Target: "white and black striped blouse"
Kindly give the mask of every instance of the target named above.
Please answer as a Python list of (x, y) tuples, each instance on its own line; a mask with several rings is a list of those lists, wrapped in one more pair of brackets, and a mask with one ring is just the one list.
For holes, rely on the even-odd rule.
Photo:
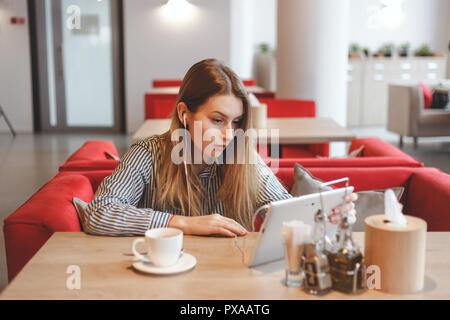
[[(93, 234), (115, 236), (122, 236), (143, 235), (148, 229), (166, 227), (174, 214), (180, 214), (179, 210), (165, 206), (157, 207), (156, 197), (158, 168), (161, 157), (159, 136), (152, 136), (132, 145), (111, 175), (105, 178), (96, 192), (93, 200), (86, 208), (87, 220), (86, 218), (85, 232)], [(256, 208), (277, 200), (287, 199), (292, 197), (281, 184), (267, 165), (260, 158), (257, 166), (262, 179), (258, 188), (258, 194)], [(207, 215), (217, 213), (224, 214), (223, 202), (214, 200), (221, 184), (220, 176), (216, 174), (218, 164), (213, 164), (205, 167), (198, 175), (205, 188), (208, 196), (203, 205), (203, 214)]]

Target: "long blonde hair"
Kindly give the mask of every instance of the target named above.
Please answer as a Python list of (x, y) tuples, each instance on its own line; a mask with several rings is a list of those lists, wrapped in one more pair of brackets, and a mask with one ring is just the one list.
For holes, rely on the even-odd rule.
[[(171, 159), (172, 150), (179, 141), (171, 141), (171, 136), (173, 131), (184, 127), (178, 116), (176, 107), (174, 109), (170, 130), (161, 136), (161, 158), (157, 180), (158, 186), (157, 204), (160, 208), (165, 204), (180, 211), (182, 215), (187, 215), (189, 199), (187, 194), (190, 194), (191, 216), (198, 216), (204, 214), (211, 214), (216, 212), (202, 213), (202, 203), (208, 195), (199, 178), (194, 172), (192, 165), (188, 165), (187, 173), (190, 183), (187, 183), (183, 164), (177, 165)], [(185, 103), (189, 111), (195, 113), (201, 105), (214, 95), (231, 94), (242, 100), (244, 113), (239, 127), (245, 131), (251, 127), (250, 105), (246, 91), (242, 82), (236, 74), (229, 68), (215, 59), (207, 59), (197, 63), (190, 68), (183, 80), (177, 99), (176, 106), (181, 102)], [(258, 172), (253, 164), (249, 164), (247, 160), (243, 165), (234, 160), (233, 164), (217, 164), (217, 174), (222, 182), (213, 203), (222, 201), (224, 208), (224, 216), (234, 219), (249, 230), (251, 230), (251, 217), (254, 212), (257, 199), (257, 192)], [(238, 150), (245, 153), (245, 159), (249, 159), (256, 150), (250, 144), (248, 137), (245, 137), (244, 150)], [(238, 146), (234, 137), (234, 148)], [(235, 159), (238, 152), (234, 151)]]

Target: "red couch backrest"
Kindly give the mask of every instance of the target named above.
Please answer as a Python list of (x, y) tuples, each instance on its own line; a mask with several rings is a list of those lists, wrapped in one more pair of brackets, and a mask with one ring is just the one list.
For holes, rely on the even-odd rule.
[(75, 152), (66, 160), (67, 162), (71, 161), (80, 160), (104, 160), (108, 159), (105, 154), (105, 151), (115, 156), (119, 156), (117, 150), (113, 142), (108, 140), (92, 140), (86, 142)]
[(182, 83), (182, 80), (154, 80), (153, 82), (153, 86), (154, 88), (171, 87), (180, 87)]
[(268, 117), (272, 118), (283, 117), (316, 117), (316, 109), (315, 102), (306, 100), (284, 99), (271, 99), (261, 98), (258, 100), (262, 103), (267, 104), (268, 113)]
[(361, 167), (421, 167), (424, 165), (417, 161), (413, 161), (400, 157), (392, 157), (367, 157), (345, 158), (340, 159), (338, 158), (285, 158), (279, 159), (279, 166), (288, 168), (292, 167), (297, 163), (307, 168), (318, 167), (346, 167), (350, 168)]
[(147, 93), (145, 96), (145, 119), (154, 119), (169, 118), (175, 107), (176, 102), (177, 98), (177, 95), (171, 94), (161, 94)]
[(407, 195), (406, 204), (404, 208), (404, 212), (421, 218), (427, 221), (429, 231), (437, 231), (446, 232), (450, 231), (450, 175), (443, 172), (435, 168), (422, 168), (415, 171), (410, 181)]
[(153, 119), (162, 119), (171, 118), (172, 115), (175, 108), (176, 102), (176, 98), (172, 99), (154, 99), (153, 102), (153, 106), (151, 110), (149, 110), (149, 116)]
[[(348, 177), (350, 184), (355, 187), (355, 192), (378, 189), (383, 189), (402, 186), (407, 187), (410, 178), (415, 168), (394, 168), (390, 167), (382, 168), (325, 168), (318, 167), (314, 168), (306, 168), (313, 176), (325, 181), (329, 181), (341, 178)], [(280, 167), (276, 174), (288, 191), (290, 191), (294, 183), (294, 168), (286, 168)]]
[(92, 140), (85, 143), (75, 152), (59, 167), (59, 171), (74, 171), (97, 170), (113, 170), (118, 165), (118, 161), (107, 157), (106, 152), (114, 156), (118, 157), (118, 153), (116, 148), (112, 141), (106, 140)]
[(417, 162), (418, 161), (396, 147), (386, 142), (374, 137), (368, 138), (359, 138), (353, 140), (349, 149), (350, 152), (362, 146), (364, 146), (362, 153), (362, 157), (397, 157), (406, 158)]

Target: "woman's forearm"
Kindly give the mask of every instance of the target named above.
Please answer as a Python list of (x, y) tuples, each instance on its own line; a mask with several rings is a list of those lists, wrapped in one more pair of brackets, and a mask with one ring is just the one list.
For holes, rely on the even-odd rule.
[(115, 236), (122, 236), (143, 235), (149, 229), (163, 227), (167, 227), (169, 221), (172, 216), (171, 214), (147, 208), (138, 208), (128, 205), (124, 205), (120, 203), (112, 203), (106, 204), (102, 203), (102, 199), (98, 198), (91, 202), (86, 211), (87, 215), (85, 222), (85, 231), (91, 234)]

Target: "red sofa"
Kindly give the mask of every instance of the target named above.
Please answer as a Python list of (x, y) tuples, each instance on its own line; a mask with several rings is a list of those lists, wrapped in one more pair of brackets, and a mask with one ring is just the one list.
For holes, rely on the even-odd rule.
[[(77, 197), (87, 202), (92, 201), (95, 191), (101, 182), (112, 170), (101, 171), (64, 171), (57, 174), (11, 215), (4, 220), (4, 233), (9, 281), (13, 278), (42, 246), (54, 232), (80, 232), (80, 225), (76, 211), (72, 203), (72, 198)], [(404, 212), (411, 215), (421, 217), (427, 221), (429, 231), (450, 231), (450, 175), (433, 168), (390, 167), (372, 168), (308, 168), (314, 176), (324, 180), (330, 180), (348, 176), (356, 191), (387, 188), (401, 186), (407, 188), (401, 200), (404, 205)], [(280, 168), (276, 174), (289, 191), (293, 184), (293, 168)]]
[[(377, 138), (360, 138), (353, 140), (349, 149), (350, 152), (364, 145), (364, 148), (361, 155), (354, 158), (327, 158), (321, 157), (311, 158), (311, 156), (295, 158), (283, 158), (278, 160), (278, 167), (293, 167), (296, 162), (307, 168), (314, 167), (394, 167), (398, 166), (405, 167), (423, 167), (423, 163), (416, 160), (407, 154), (395, 147)], [(93, 140), (85, 143), (59, 167), (59, 171), (79, 171), (102, 170), (112, 170), (118, 165), (118, 161), (113, 159), (108, 159), (105, 153), (107, 152), (118, 157), (118, 153), (114, 145), (111, 141), (99, 140)], [(267, 165), (277, 165), (271, 158), (266, 160)]]
[[(349, 149), (349, 153), (363, 146), (364, 148), (358, 157), (350, 158), (334, 158), (318, 157), (314, 158), (308, 157), (287, 158), (277, 159), (279, 167), (293, 167), (296, 162), (303, 166), (308, 168), (313, 167), (423, 167), (424, 164), (405, 153), (394, 146), (377, 138), (357, 138), (352, 141)], [(268, 165), (275, 160), (268, 159), (266, 162)]]
[(116, 157), (119, 157), (116, 147), (111, 141), (105, 140), (92, 140), (85, 143), (74, 153), (59, 167), (59, 171), (69, 171), (102, 170), (113, 170), (118, 165), (118, 161), (107, 156), (107, 153)]

